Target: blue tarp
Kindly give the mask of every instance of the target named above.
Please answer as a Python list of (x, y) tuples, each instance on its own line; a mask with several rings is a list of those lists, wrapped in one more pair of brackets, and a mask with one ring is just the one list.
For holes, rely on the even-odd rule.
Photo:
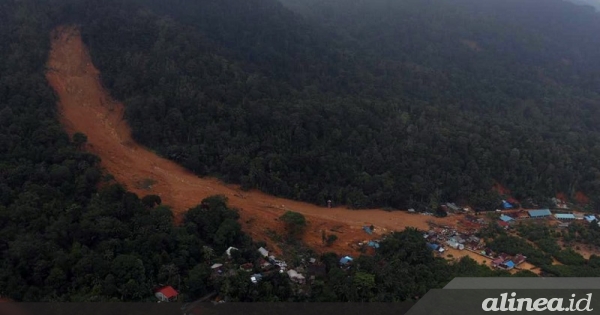
[(509, 203), (507, 201), (503, 201), (503, 207), (506, 209), (510, 209), (514, 207)]
[(370, 235), (372, 234), (372, 229), (371, 231), (370, 227), (367, 226), (363, 226), (363, 230)]
[(508, 268), (514, 268), (515, 266), (514, 262), (510, 260), (504, 263)]
[(430, 243), (427, 243), (428, 248), (430, 248), (432, 250), (437, 250), (439, 247), (439, 245)]
[(345, 265), (352, 261), (354, 259), (350, 258), (352, 257), (346, 256), (341, 259), (340, 260), (340, 264)]
[(584, 218), (589, 222), (591, 222), (597, 219), (596, 218), (594, 215), (586, 215)]
[(514, 220), (512, 217), (502, 214), (500, 217), (500, 220), (505, 221), (503, 222), (508, 222)]

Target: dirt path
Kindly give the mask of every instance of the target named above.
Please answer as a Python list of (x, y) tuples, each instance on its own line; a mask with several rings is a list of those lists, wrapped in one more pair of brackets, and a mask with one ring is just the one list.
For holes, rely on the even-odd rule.
[[(377, 237), (367, 235), (360, 227), (373, 224), (379, 232), (403, 229), (408, 226), (427, 229), (427, 221), (432, 220), (439, 224), (455, 225), (456, 219), (449, 218), (439, 219), (428, 216), (409, 214), (405, 212), (387, 212), (379, 209), (355, 211), (339, 208), (328, 209), (305, 203), (275, 197), (256, 191), (242, 192), (236, 185), (226, 185), (215, 179), (200, 178), (171, 161), (160, 157), (133, 141), (129, 127), (123, 118), (124, 108), (122, 104), (112, 99), (100, 83), (99, 72), (93, 65), (77, 29), (69, 27), (59, 27), (52, 34), (52, 48), (48, 62), (47, 79), (59, 97), (60, 119), (69, 134), (81, 132), (88, 136), (87, 150), (102, 158), (101, 166), (129, 190), (141, 197), (150, 194), (159, 195), (165, 204), (171, 206), (177, 218), (188, 209), (197, 205), (202, 199), (219, 193), (228, 197), (230, 205), (240, 209), (241, 221), (244, 230), (257, 241), (264, 241), (276, 249), (269, 230), (281, 235), (284, 227), (276, 219), (288, 209), (304, 214), (309, 222), (304, 241), (319, 252), (332, 251), (342, 254), (356, 253), (349, 244)], [(339, 236), (332, 247), (323, 247), (321, 240), (323, 230)]]

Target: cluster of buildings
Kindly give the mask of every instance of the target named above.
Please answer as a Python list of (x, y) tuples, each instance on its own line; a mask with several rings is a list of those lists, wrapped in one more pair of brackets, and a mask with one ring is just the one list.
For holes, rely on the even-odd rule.
[(431, 249), (440, 253), (442, 253), (446, 250), (445, 247), (454, 248), (452, 249), (462, 250), (466, 249), (475, 250), (483, 246), (481, 239), (474, 234), (468, 233), (461, 233), (453, 229), (446, 227), (435, 227), (424, 234), (424, 236), (427, 242), (427, 246)]

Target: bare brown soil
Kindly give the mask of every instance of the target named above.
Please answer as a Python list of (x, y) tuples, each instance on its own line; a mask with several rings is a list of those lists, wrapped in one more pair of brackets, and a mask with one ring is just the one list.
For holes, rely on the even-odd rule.
[[(442, 219), (396, 211), (388, 212), (378, 209), (354, 211), (339, 207), (329, 209), (306, 203), (275, 197), (256, 191), (241, 191), (237, 185), (227, 185), (213, 178), (200, 178), (173, 162), (159, 156), (138, 144), (132, 139), (129, 127), (124, 119), (124, 105), (110, 97), (109, 93), (103, 87), (99, 78), (99, 71), (95, 68), (76, 28), (70, 27), (59, 27), (52, 34), (52, 47), (48, 62), (47, 79), (59, 98), (60, 120), (70, 135), (80, 131), (89, 137), (86, 149), (100, 157), (102, 167), (129, 190), (141, 197), (150, 194), (159, 195), (165, 204), (171, 206), (178, 221), (186, 210), (197, 205), (206, 197), (218, 194), (228, 197), (230, 205), (239, 209), (243, 230), (257, 241), (264, 241), (276, 252), (280, 252), (272, 235), (284, 235), (284, 227), (277, 219), (287, 210), (296, 211), (306, 216), (308, 223), (304, 241), (318, 252), (332, 251), (342, 254), (356, 254), (357, 250), (350, 245), (378, 237), (367, 235), (362, 229), (363, 225), (375, 225), (376, 234), (412, 227), (427, 229), (429, 220), (441, 225), (455, 225), (456, 217), (450, 217)], [(338, 235), (338, 240), (330, 247), (322, 246), (322, 231)]]

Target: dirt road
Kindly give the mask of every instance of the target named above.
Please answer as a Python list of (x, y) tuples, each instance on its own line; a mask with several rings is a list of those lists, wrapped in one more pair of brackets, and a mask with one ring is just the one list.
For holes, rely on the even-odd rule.
[[(159, 195), (165, 204), (171, 206), (177, 218), (188, 209), (197, 205), (203, 198), (220, 193), (228, 197), (230, 205), (240, 210), (242, 228), (257, 241), (263, 240), (276, 250), (271, 231), (281, 235), (284, 226), (276, 219), (288, 209), (306, 215), (309, 225), (303, 240), (318, 252), (333, 251), (342, 254), (357, 253), (348, 245), (375, 237), (368, 235), (360, 228), (364, 225), (374, 225), (377, 233), (394, 230), (401, 230), (408, 226), (426, 229), (428, 219), (440, 224), (454, 224), (455, 220), (451, 218), (437, 219), (432, 217), (401, 212), (388, 212), (377, 209), (356, 211), (339, 208), (328, 209), (310, 204), (275, 197), (256, 191), (242, 192), (238, 186), (226, 185), (215, 179), (200, 178), (173, 162), (157, 155), (133, 141), (129, 127), (123, 117), (124, 105), (111, 98), (107, 90), (102, 87), (98, 71), (93, 64), (77, 29), (70, 27), (56, 28), (52, 35), (52, 48), (48, 62), (47, 79), (59, 98), (58, 108), (61, 115), (60, 119), (68, 133), (82, 132), (88, 136), (87, 150), (101, 157), (101, 166), (129, 190), (141, 197), (150, 194)], [(323, 230), (337, 235), (338, 239), (332, 247), (323, 247), (321, 238)]]

